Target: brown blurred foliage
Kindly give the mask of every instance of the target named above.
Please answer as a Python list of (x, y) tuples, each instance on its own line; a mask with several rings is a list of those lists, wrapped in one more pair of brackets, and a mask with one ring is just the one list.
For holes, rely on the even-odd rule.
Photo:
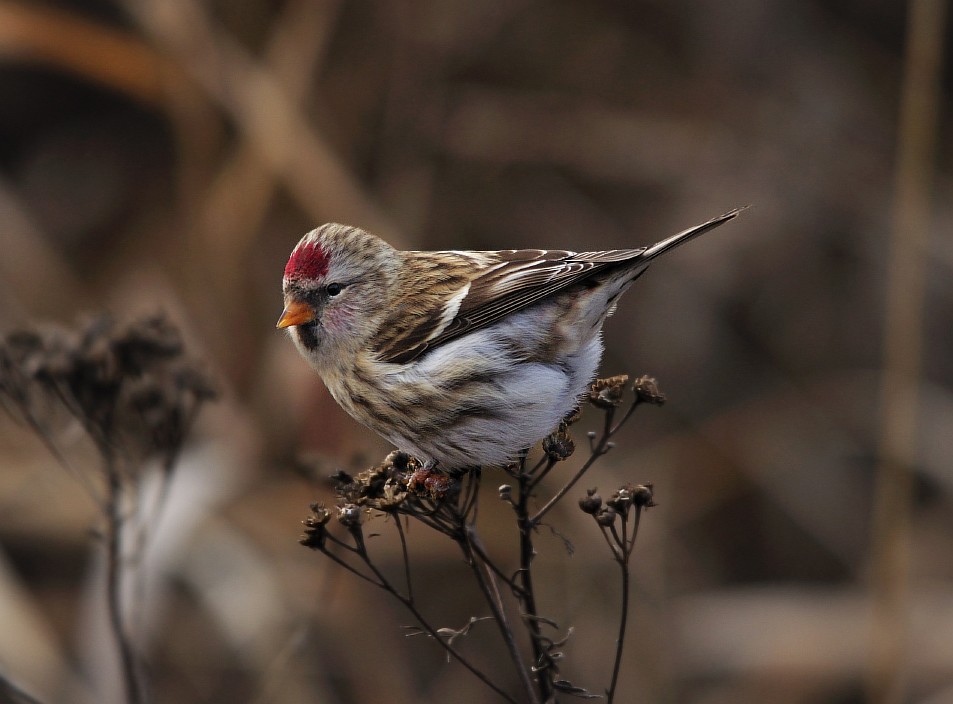
[[(904, 701), (940, 701), (953, 696), (953, 274), (948, 98), (952, 71), (942, 86), (926, 267), (915, 283), (925, 291), (915, 456), (896, 631), (875, 635), (870, 616), (877, 578), (872, 510), (882, 425), (879, 396), (907, 10), (902, 2), (673, 2), (262, 0), (0, 0), (0, 331), (106, 309), (120, 319), (164, 310), (224, 382), (224, 399), (200, 418), (195, 441), (186, 447), (150, 548), (140, 559), (141, 587), (128, 595), (158, 701), (351, 702), (494, 701), (424, 640), (403, 638), (404, 617), (297, 546), (298, 522), (309, 502), (329, 496), (324, 474), (377, 462), (390, 448), (345, 417), (273, 324), (280, 310), (280, 273), (290, 248), (305, 231), (327, 220), (359, 225), (407, 248), (630, 247), (649, 242), (739, 205), (754, 204), (742, 218), (658, 263), (628, 294), (607, 326), (605, 372), (651, 373), (664, 383), (668, 405), (631, 423), (590, 483), (653, 482), (660, 506), (645, 519), (635, 551), (633, 609), (621, 687), (637, 701), (849, 703), (866, 699), (872, 637), (895, 642)], [(115, 701), (115, 671), (95, 592), (102, 570), (88, 552), (97, 509), (32, 436), (4, 421), (0, 433), (0, 673), (46, 702)], [(577, 628), (565, 650), (576, 673), (605, 673), (600, 640), (611, 636), (617, 598), (607, 560), (586, 517), (568, 513), (553, 519), (578, 548), (570, 559), (554, 535), (538, 561), (552, 618)], [(441, 619), (459, 628), (476, 608), (457, 558), (422, 533), (411, 536), (425, 565), (418, 582)], [(486, 500), (487, 539), (507, 543), (505, 510)], [(493, 662), (495, 641), (476, 627), (467, 645), (477, 661)], [(77, 466), (90, 461), (92, 450), (66, 428), (63, 442)], [(400, 548), (381, 537), (380, 553)]]

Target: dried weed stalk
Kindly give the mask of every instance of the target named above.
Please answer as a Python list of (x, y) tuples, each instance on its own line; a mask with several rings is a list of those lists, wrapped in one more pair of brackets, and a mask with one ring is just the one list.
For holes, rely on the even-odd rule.
[[(55, 328), (15, 331), (0, 340), (0, 402), (11, 416), (31, 429), (51, 451), (61, 465), (79, 480), (101, 510), (105, 527), (100, 534), (106, 549), (106, 598), (110, 626), (119, 654), (126, 702), (137, 704), (147, 699), (142, 670), (120, 601), (127, 565), (122, 564), (122, 526), (129, 506), (137, 506), (139, 469), (145, 460), (158, 456), (167, 486), (178, 456), (203, 404), (215, 397), (215, 388), (202, 367), (186, 354), (178, 329), (161, 314), (121, 326), (104, 314), (90, 320), (77, 331)], [(100, 461), (99, 471), (91, 477), (72, 465), (66, 453), (59, 448), (57, 429), (71, 421), (79, 423), (96, 448)]]
[[(586, 699), (599, 697), (561, 675), (562, 647), (573, 632), (571, 627), (562, 637), (557, 623), (541, 614), (533, 578), (534, 539), (543, 520), (601, 457), (615, 447), (611, 439), (641, 405), (665, 402), (653, 378), (642, 376), (629, 388), (627, 375), (597, 380), (591, 387), (588, 402), (603, 413), (602, 433), (588, 433), (589, 454), (574, 475), (535, 510), (531, 506), (541, 492), (541, 482), (557, 464), (571, 458), (576, 448), (569, 429), (581, 414), (577, 409), (542, 444), (543, 456), (530, 466), (526, 452), (516, 464), (503, 468), (511, 482), (499, 487), (499, 497), (513, 508), (519, 544), (519, 566), (513, 573), (485, 550), (476, 529), (481, 467), (456, 476), (426, 467), (405, 453), (393, 451), (381, 464), (354, 476), (339, 471), (334, 477), (338, 497), (334, 507), (313, 504), (300, 542), (398, 600), (418, 622), (411, 635), (426, 633), (454, 659), (508, 702), (555, 703), (562, 694)], [(480, 590), (496, 624), (523, 689), (519, 697), (507, 691), (494, 677), (474, 666), (456, 645), (481, 618), (471, 617), (463, 628), (438, 627), (423, 613), (414, 597), (408, 542), (402, 519), (418, 521), (447, 537), (458, 546)], [(609, 703), (615, 699), (629, 609), (630, 560), (643, 509), (653, 506), (652, 485), (625, 484), (605, 504), (593, 488), (579, 501), (580, 509), (594, 517), (621, 572), (622, 601), (613, 668), (605, 696)], [(368, 550), (365, 522), (380, 514), (391, 517), (402, 546), (403, 575), (397, 580), (381, 571)], [(520, 623), (514, 623), (507, 617), (501, 584), (519, 605)], [(525, 655), (518, 642), (525, 635), (532, 651)], [(331, 530), (334, 523), (344, 530)]]

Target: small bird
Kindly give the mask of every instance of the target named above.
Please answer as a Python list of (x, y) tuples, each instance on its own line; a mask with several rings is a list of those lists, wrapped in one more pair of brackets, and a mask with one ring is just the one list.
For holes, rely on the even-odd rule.
[(621, 295), (656, 257), (738, 216), (739, 208), (645, 248), (574, 253), (560, 250), (444, 251), (400, 251), (359, 228), (331, 223), (311, 231), (296, 244), (283, 273), (284, 308), (276, 327), (289, 329), (297, 349), (321, 377), (336, 402), (355, 419), (431, 467), (456, 472), (477, 466), (505, 464), (552, 432), (575, 407), (595, 377), (603, 350), (601, 328)]

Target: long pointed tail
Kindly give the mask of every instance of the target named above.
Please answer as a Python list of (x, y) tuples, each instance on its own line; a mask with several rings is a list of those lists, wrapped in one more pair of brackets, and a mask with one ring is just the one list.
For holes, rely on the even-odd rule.
[(694, 226), (646, 248), (641, 254), (639, 259), (646, 263), (663, 254), (733, 219), (750, 206), (744, 206), (730, 211), (701, 224)]

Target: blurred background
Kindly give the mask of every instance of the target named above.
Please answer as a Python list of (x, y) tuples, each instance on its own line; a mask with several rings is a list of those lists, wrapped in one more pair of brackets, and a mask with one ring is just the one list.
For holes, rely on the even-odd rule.
[[(147, 655), (155, 702), (494, 702), (494, 696), (425, 640), (404, 638), (408, 616), (387, 599), (296, 543), (310, 501), (330, 498), (325, 475), (377, 462), (390, 448), (341, 412), (274, 323), (281, 309), (280, 276), (289, 251), (304, 232), (328, 220), (363, 226), (402, 248), (614, 248), (647, 244), (737, 206), (754, 205), (742, 217), (661, 261), (627, 295), (606, 327), (605, 373), (653, 374), (670, 401), (641, 411), (552, 522), (577, 550), (568, 557), (558, 536), (540, 532), (541, 610), (573, 633), (563, 673), (597, 693), (608, 683), (619, 596), (616, 569), (594, 525), (574, 504), (585, 485), (609, 493), (624, 481), (654, 482), (659, 506), (645, 515), (637, 544), (631, 620), (620, 692), (632, 702), (953, 702), (953, 190), (948, 102), (953, 72), (922, 88), (904, 70), (909, 8), (900, 0), (761, 1), (305, 0), (0, 0), (0, 331), (76, 320), (104, 309), (123, 320), (163, 310), (183, 328), (191, 351), (207, 360), (223, 389), (222, 399), (206, 408), (181, 461), (150, 545), (135, 565), (143, 587), (133, 595), (136, 639)], [(109, 635), (103, 625), (97, 507), (30, 432), (5, 418), (0, 428), (0, 674), (44, 702), (111, 702), (120, 697)], [(417, 529), (410, 535), (421, 597), (439, 625), (458, 626), (486, 610), (452, 547)], [(502, 474), (486, 474), (482, 529), (490, 546), (504, 555), (514, 547), (512, 520), (494, 496)], [(496, 632), (478, 626), (464, 648), (489, 668), (499, 667)], [(59, 445), (94, 476), (95, 460), (80, 432), (66, 428)], [(381, 521), (380, 563), (399, 569), (399, 550)], [(925, 11), (924, 33), (949, 21)], [(599, 421), (591, 411), (576, 434)], [(906, 252), (914, 264), (893, 274)]]

